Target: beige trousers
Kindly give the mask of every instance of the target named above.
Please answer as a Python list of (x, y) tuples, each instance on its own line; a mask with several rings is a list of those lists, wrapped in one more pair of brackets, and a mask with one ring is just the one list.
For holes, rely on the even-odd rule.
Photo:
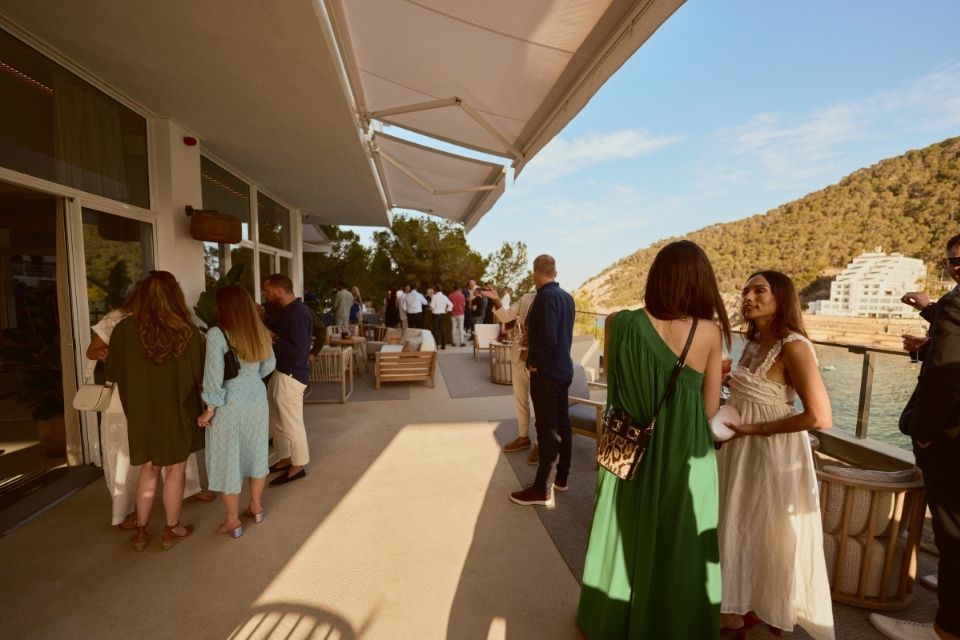
[(529, 437), (529, 428), (531, 415), (530, 392), (530, 376), (523, 361), (512, 355), (512, 360), (511, 364), (512, 370), (512, 386), (518, 421), (518, 431), (520, 437)]
[(306, 386), (291, 376), (276, 371), (271, 377), (267, 388), (269, 404), (269, 432), (273, 440), (278, 459), (290, 458), (293, 466), (305, 466), (309, 461), (309, 454), (303, 414), (303, 397)]

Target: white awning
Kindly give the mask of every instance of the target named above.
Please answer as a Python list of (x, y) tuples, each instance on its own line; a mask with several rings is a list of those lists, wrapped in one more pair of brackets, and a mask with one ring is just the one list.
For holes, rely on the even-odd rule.
[(469, 158), (438, 150), (378, 132), (373, 139), (374, 158), (384, 185), (390, 207), (416, 210), (435, 215), (463, 224), (467, 230), (471, 229), (503, 193), (505, 173), (503, 165)]
[(368, 119), (380, 120), (459, 145), (512, 159), (517, 172), (582, 109), (597, 90), (650, 36), (682, 4), (684, 0), (555, 0), (551, 2), (506, 0), (326, 0), (358, 106)]
[(320, 227), (320, 223), (313, 214), (307, 214), (303, 215), (302, 238), (303, 251), (307, 253), (330, 253), (332, 250), (332, 243), (328, 236), (324, 233)]

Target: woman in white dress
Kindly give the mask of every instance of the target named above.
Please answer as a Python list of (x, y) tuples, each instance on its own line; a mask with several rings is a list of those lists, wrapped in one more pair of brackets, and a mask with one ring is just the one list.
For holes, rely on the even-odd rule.
[[(792, 630), (797, 623), (816, 640), (834, 640), (833, 614), (824, 555), (817, 480), (807, 430), (826, 429), (833, 423), (830, 404), (819, 370), (813, 346), (805, 335), (797, 292), (790, 278), (776, 271), (762, 271), (751, 275), (742, 291), (742, 313), (747, 326), (745, 348), (738, 365), (729, 378), (730, 396), (728, 402), (741, 414), (741, 425), (728, 424), (738, 435), (722, 446), (718, 454), (720, 489), (719, 537), (723, 583), (721, 629), (745, 638), (745, 629), (761, 621), (778, 630)], [(802, 403), (802, 411), (793, 406), (798, 396)]]
[[(112, 501), (112, 525), (131, 531), (136, 529), (135, 501), (139, 467), (130, 465), (127, 423), (119, 393), (115, 389), (109, 407), (102, 413), (100, 423), (102, 452), (101, 461), (106, 485)], [(118, 323), (130, 314), (130, 309), (134, 308), (139, 290), (139, 286), (133, 286), (122, 306), (109, 312), (92, 328), (93, 334), (86, 352), (88, 361), (85, 377), (91, 372), (96, 361), (106, 361), (111, 334)], [(187, 461), (184, 497), (194, 496), (201, 501), (207, 502), (215, 498), (214, 494), (201, 489), (196, 456), (192, 454)]]

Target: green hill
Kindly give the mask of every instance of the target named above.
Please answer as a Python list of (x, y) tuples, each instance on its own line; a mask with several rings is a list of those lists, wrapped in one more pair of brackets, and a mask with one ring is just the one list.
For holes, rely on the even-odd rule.
[[(773, 268), (791, 275), (806, 299), (826, 298), (831, 277), (862, 252), (882, 245), (883, 250), (921, 258), (927, 263), (931, 287), (939, 276), (938, 260), (942, 257), (945, 239), (960, 232), (960, 137), (951, 139), (886, 160), (857, 171), (837, 183), (764, 213), (737, 221), (713, 225), (683, 236), (704, 248), (716, 271), (723, 295), (734, 297), (748, 274), (759, 269)], [(601, 311), (641, 305), (647, 270), (660, 247), (677, 238), (667, 238), (622, 259), (586, 282), (575, 292), (579, 309)]]

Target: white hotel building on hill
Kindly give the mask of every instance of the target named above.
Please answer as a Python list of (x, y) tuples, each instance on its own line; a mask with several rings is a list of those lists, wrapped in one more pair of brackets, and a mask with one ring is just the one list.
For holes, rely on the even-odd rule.
[(914, 313), (913, 309), (899, 301), (904, 292), (916, 290), (919, 283), (925, 278), (926, 268), (922, 260), (904, 256), (898, 253), (885, 254), (879, 246), (874, 252), (866, 252), (855, 258), (837, 277), (831, 285), (830, 298), (820, 302), (819, 314), (832, 316), (888, 318), (909, 317)]

